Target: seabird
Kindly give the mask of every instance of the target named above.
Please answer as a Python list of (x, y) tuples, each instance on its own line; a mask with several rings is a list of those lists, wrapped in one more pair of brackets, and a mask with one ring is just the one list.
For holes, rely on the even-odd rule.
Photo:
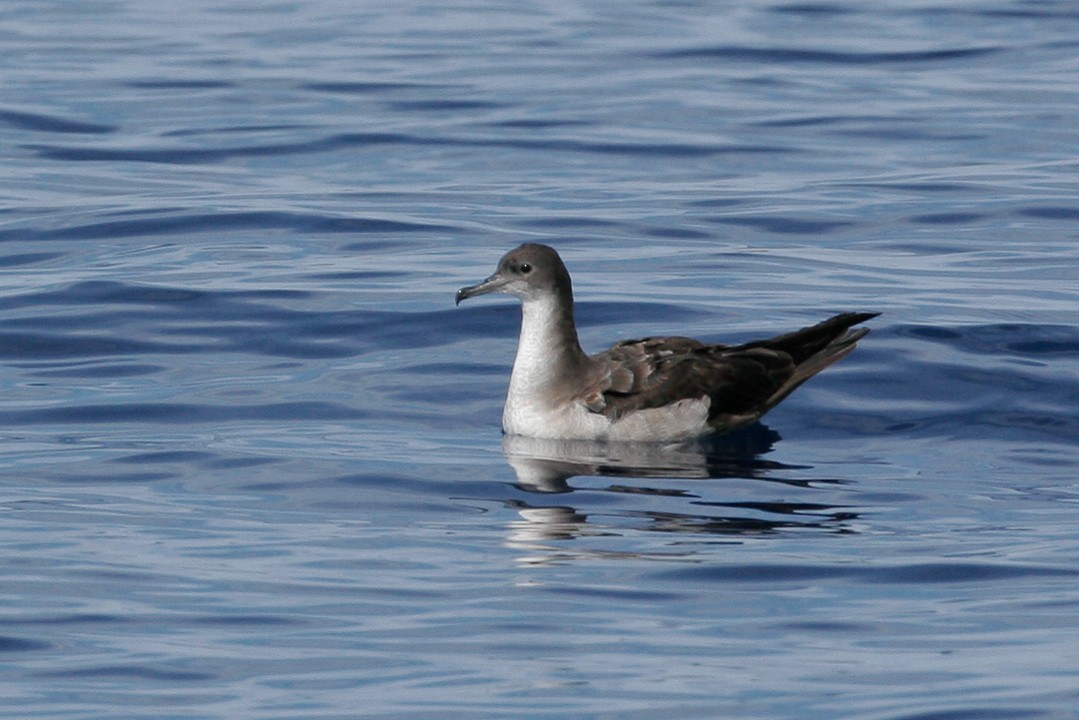
[(552, 247), (528, 242), (503, 255), (494, 274), (478, 284), (457, 290), (455, 304), (472, 297), (495, 292), (515, 295), (522, 303), (521, 331), (503, 414), (504, 433), (538, 438), (619, 441), (679, 441), (730, 431), (758, 420), (806, 380), (851, 352), (868, 328), (850, 329), (880, 313), (843, 313), (797, 331), (739, 345), (710, 344), (686, 337), (652, 337), (618, 342), (609, 349), (591, 356), (582, 351), (575, 324), (571, 278), (561, 258)]

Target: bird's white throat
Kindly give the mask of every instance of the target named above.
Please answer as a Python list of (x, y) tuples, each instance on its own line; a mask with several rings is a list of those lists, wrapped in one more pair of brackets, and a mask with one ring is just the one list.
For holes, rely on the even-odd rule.
[(545, 294), (540, 297), (523, 301), (520, 336), (510, 382), (510, 395), (519, 400), (541, 393), (553, 383), (557, 382), (567, 365), (575, 360), (574, 354), (581, 354), (570, 314), (573, 310), (562, 307), (559, 297), (553, 294)]

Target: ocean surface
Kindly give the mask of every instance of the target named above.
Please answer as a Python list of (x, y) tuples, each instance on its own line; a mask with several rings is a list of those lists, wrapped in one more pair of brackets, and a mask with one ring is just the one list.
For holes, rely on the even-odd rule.
[[(0, 13), (0, 718), (67, 720), (145, 719), (602, 720), (703, 719), (958, 720), (1079, 718), (1079, 9), (1071, 0), (809, 1), (586, 0), (354, 3), (181, 0), (6, 0)], [(524, 240), (554, 244), (574, 275), (583, 344), (593, 352), (626, 337), (673, 333), (732, 343), (787, 331), (845, 310), (882, 312), (855, 353), (796, 392), (760, 425), (698, 445), (664, 447), (545, 443), (502, 437), (499, 419), (520, 320), (516, 301), (496, 295), (453, 307), (454, 290), (490, 275), (500, 254)]]

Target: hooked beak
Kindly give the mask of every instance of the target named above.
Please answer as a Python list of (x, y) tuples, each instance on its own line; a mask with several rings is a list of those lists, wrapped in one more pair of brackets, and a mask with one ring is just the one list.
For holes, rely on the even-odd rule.
[(455, 297), (455, 305), (459, 305), (462, 301), (472, 297), (500, 291), (509, 281), (509, 279), (497, 273), (478, 284), (462, 288), (457, 291)]

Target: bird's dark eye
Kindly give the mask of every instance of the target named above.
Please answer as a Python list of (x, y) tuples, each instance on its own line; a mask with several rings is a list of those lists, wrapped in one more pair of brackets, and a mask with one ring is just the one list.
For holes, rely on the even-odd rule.
[(531, 265), (527, 263), (522, 263), (519, 267), (519, 271), (523, 274), (529, 274), (533, 269)]

